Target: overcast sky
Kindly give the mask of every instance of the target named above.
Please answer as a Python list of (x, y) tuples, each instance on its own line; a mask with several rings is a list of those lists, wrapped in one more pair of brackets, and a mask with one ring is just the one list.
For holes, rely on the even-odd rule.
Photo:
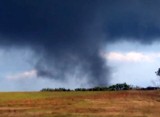
[(0, 1), (0, 91), (22, 91), (39, 90), (43, 88), (55, 88), (59, 87), (72, 88), (83, 87), (106, 86), (117, 83), (126, 83), (137, 86), (155, 86), (158, 78), (154, 72), (160, 67), (160, 51), (159, 47), (160, 43), (160, 1), (158, 0), (150, 1), (152, 0), (44, 0), (21, 0), (11, 0), (9, 1)]

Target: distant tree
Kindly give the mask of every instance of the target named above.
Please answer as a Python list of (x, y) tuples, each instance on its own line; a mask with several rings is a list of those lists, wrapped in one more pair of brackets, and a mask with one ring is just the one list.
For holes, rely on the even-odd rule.
[(121, 90), (127, 90), (131, 89), (131, 86), (125, 83), (121, 83), (123, 84), (118, 84), (110, 86), (109, 89), (110, 90), (114, 91)]
[(160, 76), (160, 68), (157, 69), (159, 70), (155, 72), (157, 76)]
[(155, 72), (157, 77), (157, 78), (152, 81), (153, 85), (159, 89), (160, 87), (160, 68), (157, 68), (159, 69)]

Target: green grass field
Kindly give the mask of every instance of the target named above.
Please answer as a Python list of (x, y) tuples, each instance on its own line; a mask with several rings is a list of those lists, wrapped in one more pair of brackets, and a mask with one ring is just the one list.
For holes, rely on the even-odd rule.
[(71, 91), (73, 92), (10, 92), (0, 93), (0, 117), (159, 117), (160, 109), (160, 91), (112, 91), (92, 92), (94, 91), (88, 92), (77, 92)]

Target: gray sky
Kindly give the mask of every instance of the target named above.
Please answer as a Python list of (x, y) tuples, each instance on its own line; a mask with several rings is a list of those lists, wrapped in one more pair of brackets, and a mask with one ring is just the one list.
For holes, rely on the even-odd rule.
[(0, 86), (2, 91), (33, 90), (39, 90), (45, 87), (61, 87), (70, 88), (83, 87), (106, 86), (114, 83), (125, 82), (135, 85), (144, 86), (148, 86), (153, 84), (152, 82), (156, 77), (154, 73), (159, 68), (159, 63), (160, 25), (160, 6), (160, 1), (158, 0), (151, 1), (151, 0), (78, 0), (32, 0), (25, 0), (21, 1), (17, 0), (11, 0), (9, 1), (0, 1), (0, 68), (1, 72), (0, 75), (1, 79)]

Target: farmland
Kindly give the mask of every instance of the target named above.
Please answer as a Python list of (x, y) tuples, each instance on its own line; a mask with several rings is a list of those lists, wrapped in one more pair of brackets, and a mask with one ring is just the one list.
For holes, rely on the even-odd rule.
[(96, 91), (84, 91), (56, 92), (1, 92), (0, 95), (0, 117), (157, 117), (159, 116), (160, 108), (160, 91), (156, 90), (152, 91), (135, 91), (129, 90), (131, 91)]

